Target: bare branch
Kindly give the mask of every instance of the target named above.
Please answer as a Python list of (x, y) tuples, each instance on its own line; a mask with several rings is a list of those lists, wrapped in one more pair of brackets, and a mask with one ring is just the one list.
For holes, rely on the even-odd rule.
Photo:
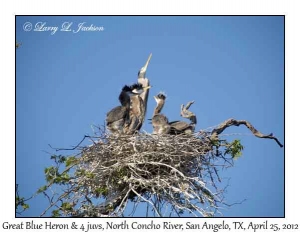
[(272, 133), (268, 135), (265, 135), (260, 132), (253, 127), (248, 121), (244, 120), (236, 120), (231, 118), (227, 120), (222, 123), (212, 131), (211, 137), (212, 139), (217, 138), (219, 134), (220, 134), (227, 128), (231, 126), (235, 126), (244, 125), (257, 137), (262, 138), (266, 138), (275, 140), (280, 147), (284, 147), (283, 146), (276, 137), (274, 137)]

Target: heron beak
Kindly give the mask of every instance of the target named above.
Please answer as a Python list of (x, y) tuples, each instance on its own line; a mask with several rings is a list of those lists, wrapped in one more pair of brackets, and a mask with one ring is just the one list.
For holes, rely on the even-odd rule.
[(145, 67), (146, 70), (148, 66), (152, 56), (152, 53), (151, 53), (148, 58), (146, 63), (144, 67)]
[(146, 86), (148, 87), (143, 87), (144, 90), (150, 89), (152, 86)]
[(143, 68), (144, 72), (146, 72), (148, 66), (152, 56), (152, 53), (151, 53), (148, 58)]

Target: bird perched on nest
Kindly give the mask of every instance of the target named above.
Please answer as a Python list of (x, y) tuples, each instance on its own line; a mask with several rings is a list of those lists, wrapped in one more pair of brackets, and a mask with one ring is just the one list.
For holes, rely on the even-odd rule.
[(196, 123), (197, 123), (197, 119), (195, 114), (188, 110), (190, 106), (195, 102), (193, 101), (186, 103), (186, 105), (185, 107), (182, 103), (181, 108), (181, 116), (190, 120), (192, 122), (188, 123), (183, 121), (175, 121), (169, 122), (170, 127), (171, 125), (170, 134), (175, 134), (175, 135), (184, 133), (185, 134), (191, 134), (194, 132)]
[(140, 84), (138, 83), (130, 86), (125, 85), (122, 89), (122, 90), (119, 96), (119, 100), (121, 104), (121, 106), (117, 106), (107, 113), (106, 122), (107, 128), (113, 133), (123, 133), (123, 129), (125, 125), (130, 123), (129, 115), (130, 107), (130, 97), (136, 95), (138, 95), (142, 93), (150, 87), (144, 87)]
[(163, 93), (159, 93), (158, 95), (154, 96), (155, 102), (156, 100), (157, 105), (154, 110), (154, 113), (152, 118), (153, 132), (155, 134), (168, 134), (170, 131), (170, 126), (168, 120), (168, 119), (165, 115), (161, 114), (161, 111), (165, 103), (166, 97)]
[(146, 71), (152, 56), (152, 54), (150, 54), (144, 66), (139, 70), (138, 75), (138, 83), (144, 87), (142, 88), (146, 88), (144, 92), (139, 95), (137, 95), (131, 96), (131, 103), (130, 114), (129, 119), (130, 117), (130, 123), (126, 125), (124, 129), (124, 133), (127, 134), (132, 134), (135, 132), (140, 130), (144, 121), (147, 108), (147, 104), (149, 92), (149, 88), (151, 88), (149, 80), (146, 77)]

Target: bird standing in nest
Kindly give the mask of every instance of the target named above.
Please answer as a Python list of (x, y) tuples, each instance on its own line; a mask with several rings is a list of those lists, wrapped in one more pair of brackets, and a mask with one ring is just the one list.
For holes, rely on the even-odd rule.
[(171, 125), (170, 134), (171, 134), (175, 135), (184, 133), (185, 134), (190, 134), (194, 133), (195, 129), (195, 125), (197, 124), (197, 119), (195, 114), (188, 110), (190, 106), (195, 102), (193, 101), (189, 101), (185, 107), (182, 103), (181, 108), (181, 116), (190, 120), (192, 122), (188, 123), (183, 121), (175, 121), (169, 122), (170, 127)]
[(139, 95), (137, 95), (131, 96), (131, 100), (130, 117), (130, 123), (125, 126), (124, 131), (127, 134), (132, 134), (140, 130), (144, 121), (147, 108), (148, 97), (149, 93), (149, 88), (151, 88), (149, 80), (146, 77), (146, 71), (152, 56), (152, 54), (150, 54), (144, 66), (139, 70), (138, 75), (138, 83), (144, 88), (146, 88), (144, 92)]
[(140, 84), (137, 83), (130, 86), (125, 85), (122, 89), (122, 90), (119, 96), (119, 100), (121, 104), (121, 106), (117, 106), (107, 113), (106, 122), (107, 128), (113, 133), (123, 133), (123, 131), (125, 125), (130, 123), (129, 113), (130, 109), (130, 97), (138, 95), (142, 93), (150, 87), (145, 87), (145, 88)]
[(156, 96), (154, 96), (157, 105), (155, 108), (154, 113), (152, 118), (153, 132), (155, 134), (168, 134), (170, 131), (170, 126), (168, 120), (168, 119), (165, 115), (161, 114), (161, 111), (165, 103), (166, 97), (164, 94), (160, 93)]

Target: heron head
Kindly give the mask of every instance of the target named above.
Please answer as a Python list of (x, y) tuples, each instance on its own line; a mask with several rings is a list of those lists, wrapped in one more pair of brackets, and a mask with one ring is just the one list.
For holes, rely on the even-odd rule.
[(134, 84), (129, 87), (130, 91), (130, 94), (133, 95), (138, 95), (142, 93), (148, 89), (152, 87), (151, 86), (143, 87), (142, 84), (138, 83), (136, 83)]
[(159, 95), (154, 96), (154, 98), (157, 103), (164, 102), (166, 98), (166, 96), (162, 93), (157, 94)]

